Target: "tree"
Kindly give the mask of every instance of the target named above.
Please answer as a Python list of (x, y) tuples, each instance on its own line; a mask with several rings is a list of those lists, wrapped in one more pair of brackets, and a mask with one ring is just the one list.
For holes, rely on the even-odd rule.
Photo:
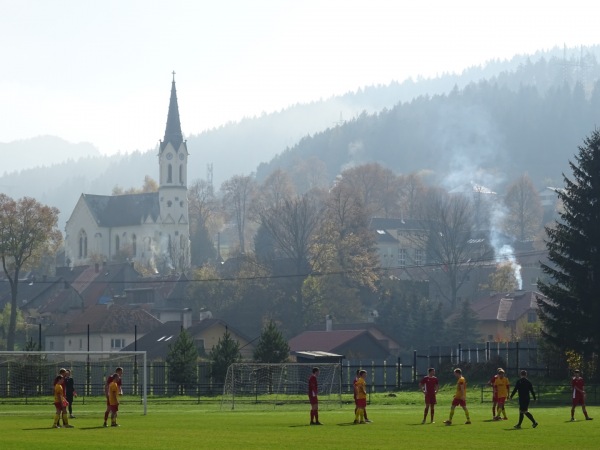
[(177, 385), (179, 393), (183, 390), (195, 386), (197, 379), (196, 373), (197, 369), (198, 352), (191, 335), (184, 328), (174, 343), (169, 344), (169, 352), (166, 359), (169, 369), (169, 380)]
[(35, 265), (44, 254), (55, 252), (62, 239), (62, 235), (57, 228), (58, 217), (59, 211), (55, 208), (43, 205), (32, 198), (24, 197), (16, 201), (4, 194), (0, 194), (0, 256), (4, 272), (9, 282), (11, 293), (11, 308), (9, 325), (7, 335), (7, 351), (14, 351), (18, 307), (17, 304), (19, 280), (21, 270)]
[(290, 348), (287, 342), (274, 322), (270, 320), (266, 327), (263, 329), (253, 355), (255, 361), (263, 363), (279, 363), (286, 362), (289, 357)]
[(581, 354), (587, 360), (600, 352), (600, 299), (597, 294), (600, 290), (600, 200), (600, 130), (595, 130), (584, 142), (575, 156), (575, 162), (570, 161), (569, 165), (573, 172), (573, 180), (563, 175), (565, 187), (557, 192), (564, 209), (560, 213), (554, 227), (546, 227), (547, 238), (546, 243), (549, 263), (541, 265), (543, 271), (550, 279), (538, 281), (538, 289), (547, 298), (538, 298), (538, 304), (543, 325), (542, 335), (563, 351), (574, 351)]
[(224, 207), (232, 216), (236, 225), (239, 243), (240, 253), (245, 254), (245, 237), (248, 215), (252, 199), (256, 188), (254, 180), (249, 176), (243, 176), (237, 175), (226, 181), (222, 185), (221, 189), (224, 193), (223, 202)]
[(239, 362), (241, 358), (239, 342), (233, 339), (227, 328), (222, 338), (219, 338), (218, 343), (214, 346), (209, 355), (209, 358), (211, 362), (211, 375), (214, 381), (220, 383), (224, 383), (227, 372), (229, 366), (234, 363)]
[(477, 330), (477, 318), (468, 301), (462, 301), (460, 307), (460, 309), (451, 317), (447, 326), (447, 341), (451, 346), (459, 343), (472, 343), (476, 342), (480, 339), (480, 335)]
[(498, 264), (495, 271), (489, 275), (489, 284), (480, 286), (484, 289), (488, 289), (495, 292), (510, 292), (519, 288), (519, 284), (515, 275), (512, 264), (505, 262)]
[(504, 228), (507, 233), (520, 241), (533, 238), (537, 233), (541, 226), (543, 215), (543, 211), (540, 198), (530, 179), (527, 175), (523, 175), (509, 186), (504, 202), (508, 210), (504, 222)]

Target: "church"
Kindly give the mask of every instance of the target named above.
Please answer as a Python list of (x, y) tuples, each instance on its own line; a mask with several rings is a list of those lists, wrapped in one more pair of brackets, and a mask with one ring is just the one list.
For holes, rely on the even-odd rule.
[(189, 152), (181, 130), (174, 74), (173, 78), (165, 134), (159, 146), (158, 157), (159, 183), (158, 192), (109, 196), (105, 195), (82, 194), (66, 224), (65, 231), (65, 258), (70, 267), (98, 263), (132, 261), (156, 272), (182, 271), (190, 267), (190, 236), (187, 191), (187, 172)]

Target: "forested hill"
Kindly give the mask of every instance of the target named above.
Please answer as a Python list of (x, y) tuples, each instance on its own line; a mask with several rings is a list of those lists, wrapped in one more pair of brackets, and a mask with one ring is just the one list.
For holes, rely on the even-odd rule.
[[(256, 173), (259, 181), (276, 167), (291, 168), (299, 185), (309, 176), (315, 178), (322, 166), (323, 182), (328, 183), (345, 168), (352, 164), (377, 161), (400, 173), (430, 171), (433, 181), (444, 180), (452, 187), (468, 178), (491, 187), (527, 171), (536, 184), (559, 183), (561, 173), (568, 170), (567, 162), (583, 139), (599, 122), (599, 89), (594, 89), (599, 73), (600, 46), (566, 51), (559, 49), (514, 57), (511, 61), (495, 61), (457, 74), (363, 88), (358, 91), (308, 104), (299, 104), (278, 112), (244, 120), (187, 137), (190, 154), (189, 181), (207, 177), (207, 164), (212, 164), (215, 190), (232, 175)], [(0, 190), (14, 198), (29, 196), (61, 210), (59, 227), (63, 228), (81, 193), (110, 194), (115, 185), (124, 188), (141, 187), (145, 176), (158, 179), (157, 149), (105, 157), (88, 154), (83, 158), (74, 157), (51, 165), (40, 157), (36, 162), (41, 166), (4, 174), (0, 179)], [(2, 152), (24, 153), (8, 144), (2, 147)], [(56, 157), (64, 153), (57, 151), (40, 153)], [(37, 140), (35, 144), (48, 149), (48, 142)], [(163, 130), (157, 130), (158, 140)]]
[[(527, 173), (538, 186), (562, 184), (562, 172), (569, 172), (568, 161), (572, 159), (583, 139), (600, 124), (600, 96), (599, 67), (591, 54), (583, 71), (581, 66), (560, 65), (560, 60), (550, 59), (521, 65), (514, 73), (504, 73), (443, 95), (423, 96), (373, 115), (364, 114), (337, 126), (304, 138), (296, 145), (286, 150), (271, 161), (260, 166), (257, 175), (260, 180), (277, 167), (294, 172), (296, 180), (304, 176), (297, 173), (300, 166), (314, 172), (315, 167), (322, 167), (330, 181), (347, 166), (376, 161), (398, 173), (424, 172), (430, 174), (430, 180), (451, 189), (462, 183), (471, 181), (498, 189), (522, 173)], [(308, 168), (298, 162), (312, 160)]]

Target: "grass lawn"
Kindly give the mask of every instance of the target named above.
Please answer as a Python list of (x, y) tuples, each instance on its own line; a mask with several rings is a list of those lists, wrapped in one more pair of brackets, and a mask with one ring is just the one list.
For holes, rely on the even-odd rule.
[[(491, 447), (526, 448), (567, 448), (590, 449), (600, 447), (600, 415), (593, 421), (584, 421), (580, 407), (576, 412), (577, 422), (570, 422), (570, 406), (548, 406), (532, 404), (531, 411), (540, 425), (532, 430), (530, 421), (525, 418), (522, 430), (514, 430), (513, 425), (518, 421), (518, 402), (512, 401), (507, 407), (508, 421), (491, 421), (491, 403), (480, 403), (475, 392), (471, 394), (472, 401), (468, 404), (473, 424), (466, 426), (464, 412), (458, 407), (451, 427), (442, 423), (448, 416), (451, 394), (449, 390), (439, 396), (434, 424), (421, 425), (423, 409), (422, 397), (417, 393), (398, 393), (395, 398), (381, 394), (373, 395), (368, 409), (369, 417), (374, 423), (363, 425), (353, 425), (353, 405), (349, 403), (339, 408), (319, 412), (324, 426), (309, 426), (309, 405), (296, 405), (289, 409), (224, 411), (215, 403), (186, 404), (180, 403), (148, 405), (148, 414), (144, 416), (140, 407), (123, 403), (119, 419), (121, 426), (117, 428), (102, 428), (102, 404), (76, 405), (77, 419), (72, 419), (73, 429), (51, 429), (53, 410), (51, 403), (46, 406), (22, 405), (18, 406), (0, 405), (2, 432), (0, 447), (4, 449), (63, 449), (67, 448), (88, 449), (195, 449), (199, 448), (222, 449), (308, 448), (339, 449), (361, 448), (374, 449), (427, 447), (432, 448), (487, 448)], [(591, 406), (587, 410), (593, 418), (598, 408)]]

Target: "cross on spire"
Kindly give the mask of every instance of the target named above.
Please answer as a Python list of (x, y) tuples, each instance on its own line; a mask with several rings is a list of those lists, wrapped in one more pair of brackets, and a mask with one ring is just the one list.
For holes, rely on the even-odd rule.
[(176, 80), (174, 80), (176, 72), (174, 71), (172, 72), (173, 78), (173, 82)]

